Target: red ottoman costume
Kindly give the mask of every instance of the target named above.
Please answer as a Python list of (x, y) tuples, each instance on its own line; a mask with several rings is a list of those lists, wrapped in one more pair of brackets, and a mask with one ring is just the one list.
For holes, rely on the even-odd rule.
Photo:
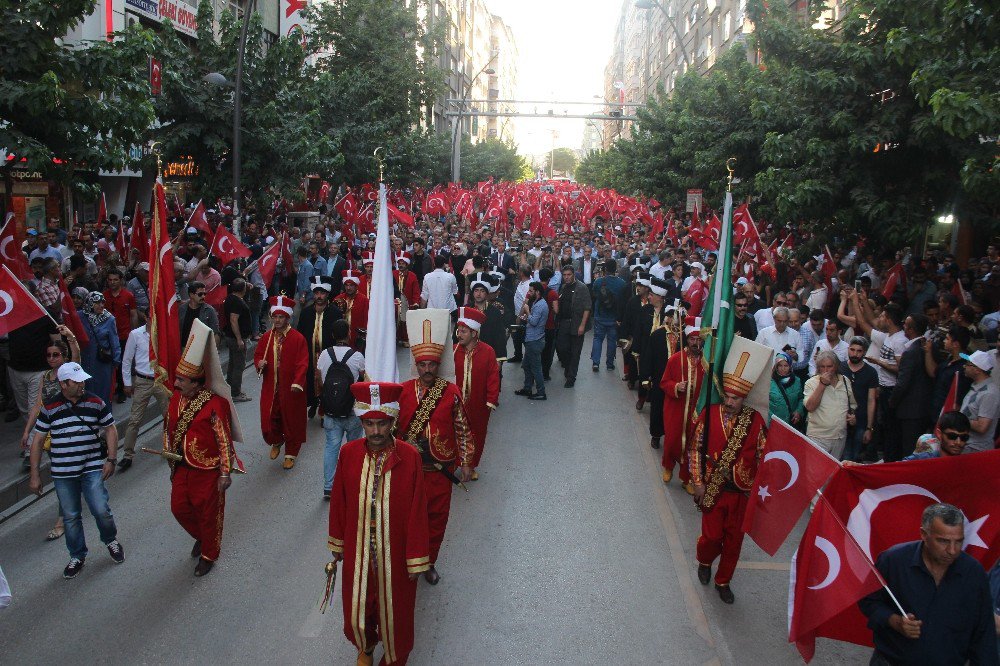
[[(261, 430), (265, 442), (272, 446), (285, 445), (285, 458), (294, 460), (306, 439), (307, 397), (304, 390), (309, 362), (307, 341), (298, 331), (288, 327), (282, 332), (271, 330), (265, 333), (259, 341), (254, 354), (255, 365), (259, 367), (264, 362), (260, 403)], [(291, 317), (292, 300), (280, 295), (272, 298), (271, 312), (287, 313)]]
[[(462, 398), (475, 446), (471, 465), (475, 470), (480, 463), (486, 439), (489, 419), (499, 400), (500, 382), (499, 370), (495, 350), (485, 342), (477, 341), (474, 347), (469, 352), (461, 345), (455, 345), (454, 355), (457, 385)], [(473, 307), (461, 307), (459, 311), (457, 324), (478, 331), (486, 319), (486, 314)]]

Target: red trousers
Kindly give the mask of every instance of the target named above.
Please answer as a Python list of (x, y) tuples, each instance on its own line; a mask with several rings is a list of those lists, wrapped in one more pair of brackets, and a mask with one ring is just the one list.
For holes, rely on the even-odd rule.
[(730, 492), (722, 491), (718, 495), (715, 505), (706, 512), (702, 513), (702, 531), (697, 543), (696, 555), (698, 563), (702, 565), (711, 565), (715, 559), (721, 557), (715, 580), (716, 585), (726, 585), (730, 582), (739, 559), (744, 536), (742, 525), (748, 500), (747, 495), (741, 492)]
[(219, 475), (218, 470), (203, 470), (177, 465), (173, 477), (171, 495), (171, 511), (178, 523), (195, 539), (201, 542), (201, 557), (210, 561), (218, 560), (220, 553), (224, 519), (225, 493), (220, 493), (217, 486)]
[(425, 489), (428, 511), (428, 523), (430, 555), (431, 566), (436, 562), (445, 533), (449, 516), (452, 491), (452, 483), (445, 475), (436, 471), (432, 472), (424, 470)]
[(690, 469), (688, 465), (688, 456), (687, 451), (683, 448), (680, 434), (669, 433), (665, 433), (663, 445), (663, 451), (661, 463), (665, 471), (671, 471), (676, 464), (679, 468), (679, 476), (682, 482), (687, 483), (690, 479)]
[[(365, 643), (363, 647), (355, 646), (362, 650), (373, 651), (381, 639), (379, 604), (379, 593), (377, 575), (369, 562), (365, 611)], [(401, 655), (397, 654), (397, 659), (390, 664), (404, 666), (408, 659), (408, 653)], [(388, 666), (390, 663), (383, 654), (378, 666)]]
[(271, 411), (270, 428), (262, 428), (262, 434), (265, 442), (272, 446), (284, 443), (284, 449), (285, 455), (297, 457), (302, 446), (302, 442), (285, 441), (285, 436), (281, 410), (276, 401)]

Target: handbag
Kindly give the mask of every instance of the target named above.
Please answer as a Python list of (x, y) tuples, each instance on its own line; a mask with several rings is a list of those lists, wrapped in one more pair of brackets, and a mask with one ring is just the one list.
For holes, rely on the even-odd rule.
[(112, 354), (110, 350), (103, 347), (98, 346), (97, 353), (98, 360), (102, 362), (107, 364), (111, 364), (114, 362)]

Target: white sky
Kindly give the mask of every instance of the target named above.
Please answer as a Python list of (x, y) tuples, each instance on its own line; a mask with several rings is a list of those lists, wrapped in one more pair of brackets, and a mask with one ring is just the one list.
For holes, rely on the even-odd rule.
[[(621, 0), (485, 0), (490, 11), (504, 20), (512, 29), (519, 51), (519, 79), (517, 100), (594, 101), (594, 107), (577, 106), (555, 107), (555, 113), (595, 111), (603, 104), (603, 73), (611, 51), (615, 26), (621, 7)], [(546, 152), (552, 147), (552, 130), (557, 130), (556, 145), (577, 149), (581, 146), (585, 119), (550, 120), (545, 118), (516, 118), (516, 137), (520, 153), (526, 155)], [(546, 112), (549, 108), (539, 105), (539, 112)], [(520, 107), (521, 111), (534, 111), (527, 107)], [(602, 99), (592, 99), (597, 94)]]

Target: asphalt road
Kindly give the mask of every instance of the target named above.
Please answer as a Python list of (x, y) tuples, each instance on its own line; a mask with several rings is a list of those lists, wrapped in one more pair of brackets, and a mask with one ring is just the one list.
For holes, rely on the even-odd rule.
[[(529, 402), (512, 394), (520, 384), (520, 368), (508, 366), (500, 408), (494, 417), (479, 480), (453, 496), (451, 519), (438, 567), (443, 579), (436, 588), (421, 582), (417, 603), (416, 646), (410, 664), (796, 664), (802, 661), (786, 640), (788, 563), (804, 524), (773, 560), (748, 541), (732, 587), (738, 599), (733, 607), (722, 604), (712, 588), (697, 584), (693, 548), (699, 529), (698, 514), (677, 481), (665, 488), (659, 479), (658, 456), (649, 447), (645, 419), (615, 372), (591, 373), (585, 357), (575, 389), (552, 383), (548, 402)], [(0, 612), (0, 649), (6, 663), (201, 664), (353, 664), (356, 653), (343, 635), (339, 588), (326, 615), (317, 611), (325, 577), (327, 505), (321, 498), (323, 430), (314, 421), (295, 469), (285, 472), (260, 439), (257, 401), (237, 406), (248, 441), (239, 451), (249, 474), (236, 478), (228, 494), (222, 558), (207, 578), (194, 579), (190, 539), (170, 516), (167, 466), (154, 456), (142, 456), (131, 470), (110, 480), (111, 504), (126, 554), (125, 564), (115, 566), (100, 543), (92, 518), (83, 515), (90, 551), (85, 570), (71, 582), (60, 578), (68, 557), (63, 541), (44, 542), (57, 508), (52, 494), (0, 525), (0, 562), (15, 594), (12, 607)], [(868, 650), (821, 639), (814, 664), (867, 663)], [(248, 370), (244, 389), (255, 396), (260, 381)], [(405, 374), (409, 357), (401, 355)]]

